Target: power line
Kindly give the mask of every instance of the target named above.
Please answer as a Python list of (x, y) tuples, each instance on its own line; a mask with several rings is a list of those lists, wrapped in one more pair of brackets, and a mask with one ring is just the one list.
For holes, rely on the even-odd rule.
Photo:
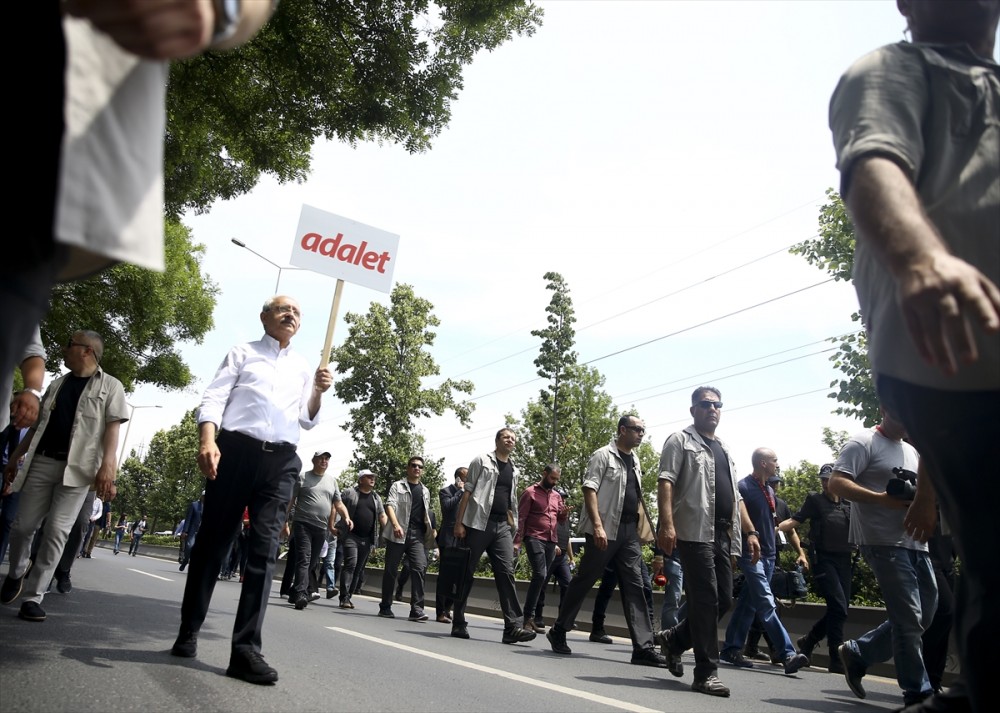
[(819, 282), (757, 303), (681, 329), (644, 342), (609, 353), (582, 363), (584, 365), (589, 365), (602, 360), (625, 353), (692, 330), (751, 310), (809, 290), (836, 280), (832, 277)]
[[(835, 347), (826, 349), (795, 357), (739, 372), (720, 377), (722, 379), (728, 379), (767, 369), (789, 363), (809, 357), (834, 351)], [(632, 404), (646, 400), (675, 393), (693, 388), (697, 388), (698, 384), (692, 384), (690, 385), (631, 400)]]
[(718, 367), (709, 371), (687, 376), (629, 392), (613, 397), (615, 401), (653, 389), (666, 386), (697, 377), (704, 377), (720, 371), (741, 366), (808, 347), (828, 342), (835, 339), (842, 339), (853, 334), (859, 334), (860, 330), (845, 333), (791, 347), (743, 361)]

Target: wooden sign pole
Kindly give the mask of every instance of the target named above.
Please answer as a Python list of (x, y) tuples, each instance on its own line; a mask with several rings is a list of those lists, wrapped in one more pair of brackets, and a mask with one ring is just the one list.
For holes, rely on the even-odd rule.
[(339, 309), (344, 283), (344, 279), (338, 279), (332, 304), (320, 365), (321, 368), (328, 366), (332, 347), (334, 331)]

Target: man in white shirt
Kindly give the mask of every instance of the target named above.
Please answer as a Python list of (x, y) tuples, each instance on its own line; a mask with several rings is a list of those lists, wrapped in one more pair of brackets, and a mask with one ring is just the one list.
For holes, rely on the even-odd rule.
[(303, 465), (295, 452), (301, 429), (317, 425), (322, 395), (332, 384), (332, 374), (324, 365), (313, 373), (305, 358), (290, 349), (290, 340), (299, 330), (301, 315), (299, 304), (288, 296), (274, 296), (264, 304), (260, 317), (266, 335), (259, 340), (231, 348), (203, 397), (198, 416), (200, 439), (198, 465), (208, 479), (201, 527), (191, 557), (189, 573), (181, 609), (181, 626), (171, 654), (192, 659), (197, 653), (197, 634), (206, 616), (220, 568), (247, 507), (250, 519), (247, 564), (234, 626), (231, 657), (227, 675), (257, 684), (273, 684), (279, 676), (261, 657), (261, 631), (276, 559), (278, 537), (283, 527), (293, 489)]

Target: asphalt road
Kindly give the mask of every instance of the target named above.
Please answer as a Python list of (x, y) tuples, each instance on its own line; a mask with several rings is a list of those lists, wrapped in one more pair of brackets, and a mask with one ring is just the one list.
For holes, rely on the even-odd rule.
[(198, 659), (178, 659), (168, 654), (179, 623), (179, 608), (185, 577), (174, 562), (95, 549), (92, 560), (77, 560), (72, 573), (74, 588), (68, 596), (52, 592), (42, 603), (49, 617), (42, 623), (28, 623), (16, 618), (17, 604), (0, 609), (0, 712), (28, 711), (140, 711), (144, 713), (183, 711), (389, 711), (402, 713), (462, 711), (537, 711), (579, 713), (590, 711), (782, 711), (853, 712), (891, 710), (902, 703), (895, 681), (866, 676), (867, 699), (855, 699), (841, 677), (811, 668), (786, 677), (779, 668), (760, 664), (752, 671), (723, 666), (719, 676), (734, 692), (728, 700), (690, 692), (692, 657), (685, 654), (686, 676), (676, 680), (665, 670), (631, 666), (629, 641), (616, 638), (613, 645), (592, 644), (575, 631), (569, 635), (572, 657), (553, 655), (544, 638), (514, 646), (501, 645), (502, 622), (488, 617), (470, 617), (471, 641), (450, 638), (447, 624), (407, 622), (407, 606), (396, 604), (396, 620), (378, 619), (376, 600), (358, 596), (355, 611), (338, 610), (335, 600), (321, 599), (299, 612), (278, 597), (275, 581), (264, 630), (264, 655), (281, 675), (275, 686), (256, 686), (225, 677), (231, 629), (240, 586), (236, 581), (217, 583), (212, 609), (200, 635)]

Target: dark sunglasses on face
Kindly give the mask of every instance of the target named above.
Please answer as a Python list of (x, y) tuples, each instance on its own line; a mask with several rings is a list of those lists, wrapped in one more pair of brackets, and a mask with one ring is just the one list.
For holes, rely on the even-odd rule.
[(723, 407), (723, 403), (720, 401), (702, 400), (698, 402), (697, 401), (697, 405), (704, 409), (714, 408), (717, 410), (721, 410)]

